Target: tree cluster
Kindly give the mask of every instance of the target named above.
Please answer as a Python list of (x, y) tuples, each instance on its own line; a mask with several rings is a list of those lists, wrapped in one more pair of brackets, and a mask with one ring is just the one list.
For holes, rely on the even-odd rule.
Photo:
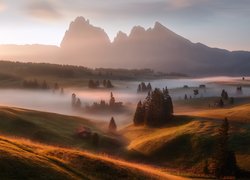
[(142, 82), (138, 85), (137, 92), (141, 93), (139, 92), (147, 92), (152, 91), (152, 87), (150, 83), (147, 84), (147, 85), (143, 82)]
[(111, 81), (109, 80), (103, 80), (103, 87), (108, 88), (113, 88), (114, 87)]
[(102, 87), (101, 86), (101, 85), (105, 88), (113, 88), (114, 87), (110, 80), (103, 80), (102, 85), (99, 80), (95, 81), (93, 80), (89, 80), (88, 85), (88, 87), (94, 89)]
[(41, 83), (40, 83), (35, 79), (33, 80), (24, 80), (22, 85), (23, 85), (24, 88), (35, 89), (45, 89), (43, 90), (49, 89), (49, 87), (46, 81), (45, 80)]
[(101, 85), (100, 84), (98, 80), (96, 81), (93, 80), (89, 80), (88, 85), (89, 88), (94, 88), (92, 89), (97, 88)]
[(138, 126), (139, 125), (145, 125), (143, 124), (153, 127), (158, 127), (163, 125), (169, 122), (173, 117), (173, 107), (172, 100), (168, 93), (168, 89), (166, 88), (162, 90), (158, 89), (156, 89), (153, 91), (148, 93), (148, 95), (142, 104), (141, 100), (138, 102), (135, 114), (134, 115), (134, 125)]

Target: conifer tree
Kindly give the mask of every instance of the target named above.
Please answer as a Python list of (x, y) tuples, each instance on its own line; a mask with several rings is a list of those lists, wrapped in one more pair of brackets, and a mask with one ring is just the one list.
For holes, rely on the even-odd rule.
[(117, 128), (117, 126), (113, 117), (112, 117), (109, 124), (109, 132), (114, 133), (116, 132)]
[(138, 126), (136, 125), (142, 125), (144, 122), (144, 113), (143, 106), (140, 100), (137, 105), (136, 111), (134, 115), (134, 125)]

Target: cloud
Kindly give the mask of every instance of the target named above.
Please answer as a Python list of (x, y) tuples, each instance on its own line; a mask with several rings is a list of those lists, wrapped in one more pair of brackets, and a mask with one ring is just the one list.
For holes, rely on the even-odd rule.
[(53, 4), (45, 1), (40, 1), (36, 2), (29, 2), (26, 8), (26, 13), (32, 17), (40, 19), (50, 20), (54, 20), (61, 19), (63, 16), (57, 9)]

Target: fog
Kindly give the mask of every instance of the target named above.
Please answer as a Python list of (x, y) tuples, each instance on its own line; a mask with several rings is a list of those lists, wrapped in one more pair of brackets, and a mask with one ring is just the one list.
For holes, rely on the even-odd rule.
[[(117, 123), (117, 124), (121, 126), (131, 122), (135, 109), (136, 105), (139, 100), (143, 100), (146, 96), (146, 94), (137, 94), (137, 87), (140, 82), (133, 82), (121, 82), (119, 86), (114, 89), (110, 90), (81, 88), (82, 89), (65, 89), (65, 94), (61, 96), (60, 92), (45, 91), (31, 90), (7, 89), (0, 89), (0, 105), (24, 108), (42, 111), (85, 117), (94, 121), (108, 122), (113, 115)], [(236, 94), (236, 86), (231, 86), (221, 85), (213, 82), (226, 81), (230, 82), (241, 78), (221, 77), (217, 77), (213, 78), (192, 79), (171, 79), (155, 80), (150, 82), (153, 88), (162, 88), (168, 86), (170, 94), (173, 100), (183, 99), (185, 93), (189, 96), (193, 96), (193, 89), (197, 87), (201, 84), (205, 84), (207, 88), (204, 90), (200, 90), (200, 94), (196, 97), (203, 97), (220, 96), (222, 88), (228, 92), (229, 96), (250, 96), (250, 87), (243, 87), (243, 95)], [(74, 93), (81, 99), (82, 106), (91, 105), (95, 102), (100, 102), (101, 99), (109, 102), (111, 90), (112, 92), (117, 102), (123, 102), (132, 111), (118, 114), (117, 113), (97, 114), (91, 114), (73, 110), (71, 106), (71, 94)], [(194, 88), (183, 88), (184, 84)]]

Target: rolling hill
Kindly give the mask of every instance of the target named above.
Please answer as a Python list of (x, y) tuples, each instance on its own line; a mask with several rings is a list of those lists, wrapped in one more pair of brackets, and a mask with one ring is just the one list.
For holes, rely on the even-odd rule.
[[(216, 141), (216, 136), (221, 123), (221, 119), (224, 119), (225, 112), (221, 111), (221, 115), (213, 117), (211, 113), (211, 119), (209, 118), (200, 117), (199, 115), (195, 116), (179, 115), (175, 117), (174, 121), (161, 128), (152, 128), (144, 126), (140, 126), (136, 127), (131, 125), (121, 130), (121, 134), (125, 136), (129, 142), (127, 148), (130, 153), (135, 157), (139, 157), (143, 160), (156, 163), (164, 167), (174, 169), (181, 172), (190, 173), (194, 176), (202, 176), (205, 161), (212, 163), (212, 157), (215, 149)], [(229, 117), (230, 129), (230, 136), (229, 143), (230, 149), (234, 150), (236, 153), (237, 162), (240, 168), (244, 170), (250, 171), (250, 166), (249, 161), (245, 161), (246, 159), (250, 160), (250, 150), (249, 146), (250, 142), (250, 124), (247, 122), (244, 123), (232, 120), (235, 117), (231, 116)], [(247, 115), (249, 109), (245, 108), (245, 112), (242, 116)]]
[(231, 122), (232, 121), (233, 121), (245, 123), (250, 123), (250, 104), (244, 104), (246, 105), (242, 105), (228, 108), (216, 109), (206, 110), (202, 111), (190, 112), (191, 113), (186, 112), (185, 114), (194, 116), (207, 118), (212, 119), (222, 119), (225, 117), (229, 118)]
[(73, 147), (83, 149), (88, 149), (93, 150), (97, 149), (92, 144), (91, 138), (81, 138), (77, 136), (77, 129), (84, 127), (91, 129), (92, 133), (99, 133), (100, 141), (98, 149), (100, 151), (109, 151), (116, 150), (122, 146), (122, 140), (107, 133), (89, 120), (83, 118), (44, 112), (35, 111), (31, 110), (9, 107), (0, 107), (0, 134), (5, 135), (29, 139), (33, 141), (38, 142), (65, 147)]
[(37, 179), (41, 180), (56, 179), (94, 179), (98, 180), (119, 179), (155, 179), (178, 180), (183, 180), (188, 179), (171, 175), (160, 170), (149, 166), (127, 162), (103, 155), (97, 155), (87, 152), (69, 149), (65, 149), (56, 147), (32, 143), (30, 141), (19, 139), (7, 138), (0, 135), (0, 175), (1, 179)]

